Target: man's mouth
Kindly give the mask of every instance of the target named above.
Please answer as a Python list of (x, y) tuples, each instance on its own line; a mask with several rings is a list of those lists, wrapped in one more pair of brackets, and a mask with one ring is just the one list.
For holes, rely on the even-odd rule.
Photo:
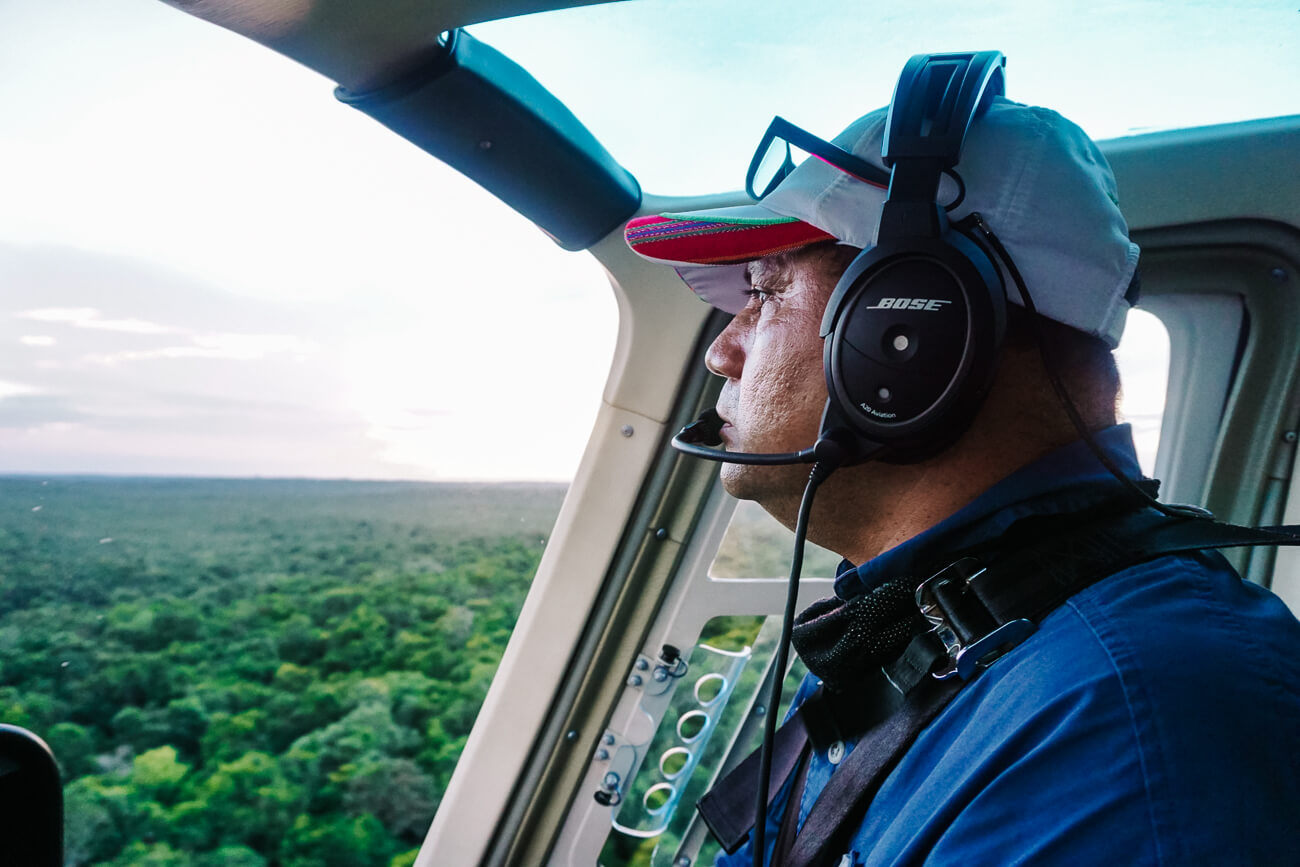
[(730, 445), (733, 439), (732, 434), (734, 431), (734, 426), (726, 417), (719, 413), (719, 417), (722, 421), (722, 425), (719, 429), (719, 435), (722, 439), (725, 445)]

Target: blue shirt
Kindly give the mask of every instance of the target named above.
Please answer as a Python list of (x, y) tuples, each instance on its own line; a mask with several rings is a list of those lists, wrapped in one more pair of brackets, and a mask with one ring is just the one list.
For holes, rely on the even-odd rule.
[[(882, 784), (845, 855), (853, 867), (893, 865), (1013, 865), (1300, 864), (1300, 625), (1276, 596), (1239, 578), (1222, 557), (1213, 552), (1167, 557), (1124, 570), (1084, 589), (1043, 620), (1035, 634), (971, 681), (920, 735)], [(847, 598), (892, 575), (906, 575), (917, 558), (993, 538), (1023, 516), (1086, 509), (1102, 496), (1095, 483), (1112, 478), (1080, 441), (1018, 471), (933, 528), (837, 577), (836, 593)], [(801, 824), (836, 767), (825, 750), (813, 753), (799, 810)], [(1102, 448), (1132, 478), (1139, 475), (1127, 425), (1101, 432)], [(769, 854), (790, 787), (788, 782), (768, 818)], [(751, 864), (748, 846), (716, 863), (728, 867)], [(796, 706), (819, 685), (810, 675), (795, 698)]]

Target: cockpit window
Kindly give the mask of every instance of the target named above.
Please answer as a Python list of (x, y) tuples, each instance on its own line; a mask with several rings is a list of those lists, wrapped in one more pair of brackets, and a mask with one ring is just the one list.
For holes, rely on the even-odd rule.
[[(775, 114), (815, 133), (831, 134), (868, 110), (889, 103), (898, 71), (910, 55), (924, 50), (997, 49), (1007, 55), (1008, 97), (1021, 102), (1050, 106), (1081, 125), (1094, 139), (1300, 113), (1300, 16), (1294, 5), (1264, 0), (1226, 4), (1191, 4), (1154, 0), (1106, 4), (1045, 4), (1028, 0), (967, 4), (938, 0), (888, 4), (839, 0), (799, 6), (776, 0), (753, 0), (738, 16), (735, 4), (715, 0), (691, 3), (649, 2), (607, 4), (473, 26), (475, 35), (509, 54), (570, 105), (650, 192), (676, 194), (742, 188), (747, 157)], [(672, 119), (649, 128), (646, 118)], [(593, 79), (592, 68), (612, 72)]]
[(0, 248), (0, 721), (30, 728), (51, 744), (63, 769), (67, 864), (409, 864), (432, 819), (504, 649), (595, 419), (618, 325), (607, 276), (591, 257), (563, 252), (534, 227), (471, 183), (331, 97), (331, 83), (246, 41), (154, 3), (54, 4), (6, 8), (0, 34), (0, 68), (21, 81), (0, 120), (5, 172)]
[[(483, 190), (331, 97), (332, 83), (256, 45), (154, 3), (49, 1), (6, 9), (0, 33), (0, 71), (13, 81), (0, 122), (5, 171), (0, 227), (0, 517), (0, 721), (32, 727), (52, 743), (65, 771), (69, 864), (410, 864), (480, 707), (596, 415), (618, 324), (605, 273), (587, 256), (568, 254)], [(1300, 112), (1296, 10), (1280, 3), (1078, 5), (1077, 12), (1026, 2), (966, 7), (928, 0), (908, 5), (747, 3), (741, 28), (733, 4), (646, 1), (474, 26), (475, 34), (517, 60), (555, 91), (652, 193), (694, 194), (739, 188), (752, 144), (775, 113), (820, 133), (888, 100), (897, 69), (916, 50), (993, 46), (1008, 54), (1011, 96), (1060, 108), (1097, 138)], [(1163, 397), (1157, 331), (1134, 322), (1120, 363), (1145, 469), (1152, 470)], [(744, 504), (709, 574), (720, 579), (784, 576), (790, 543)], [(733, 620), (706, 629), (719, 667), (760, 632), (736, 640)], [(837, 556), (811, 552), (808, 575), (831, 576)], [(680, 758), (673, 732), (658, 755), (667, 778)], [(653, 813), (667, 790), (650, 781), (638, 801)], [(1187, 57), (1209, 34), (1213, 60)]]
[(1122, 388), (1118, 415), (1120, 421), (1131, 425), (1139, 462), (1145, 476), (1154, 476), (1168, 382), (1170, 362), (1170, 341), (1168, 332), (1158, 317), (1142, 309), (1133, 309), (1129, 314), (1124, 335), (1114, 355), (1121, 374)]

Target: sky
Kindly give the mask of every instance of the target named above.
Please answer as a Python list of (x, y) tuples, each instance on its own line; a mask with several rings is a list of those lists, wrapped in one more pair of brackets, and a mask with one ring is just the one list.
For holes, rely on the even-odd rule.
[[(333, 98), (332, 82), (247, 40), (150, 0), (0, 0), (0, 471), (430, 479), (569, 479), (596, 414), (616, 331), (616, 307), (604, 273), (589, 256), (562, 252), (526, 221), (462, 177)], [(1299, 111), (1300, 48), (1294, 3), (1092, 3), (955, 4), (929, 0), (848, 16), (827, 3), (796, 19), (783, 4), (752, 2), (742, 27), (724, 3), (661, 0), (485, 25), (472, 32), (519, 61), (572, 107), (652, 193), (688, 194), (737, 188), (751, 148), (775, 112), (828, 136), (863, 110), (887, 102), (897, 70), (912, 52), (979, 43), (1006, 51), (1011, 96), (1060, 108), (1098, 139), (1158, 128)], [(1159, 327), (1133, 327), (1128, 393), (1147, 429), (1162, 397)], [(1175, 89), (1158, 74), (1169, 53), (1184, 70)], [(1214, 38), (1213, 63), (1187, 56), (1209, 36)]]
[(331, 82), (252, 43), (155, 2), (47, 0), (22, 4), (0, 0), (0, 188), (0, 471), (399, 478), (565, 479), (571, 477), (595, 416), (615, 336), (617, 311), (604, 274), (589, 256), (561, 251), (527, 222), (468, 181), (333, 98)]

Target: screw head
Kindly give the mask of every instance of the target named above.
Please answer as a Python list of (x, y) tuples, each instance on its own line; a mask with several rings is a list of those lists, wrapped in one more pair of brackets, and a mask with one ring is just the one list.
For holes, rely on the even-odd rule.
[(643, 681), (640, 675), (633, 674), (627, 679), (627, 684), (632, 687), (637, 687), (641, 686)]
[(605, 761), (609, 759), (609, 754), (608, 750), (602, 748), (597, 751), (596, 756), (596, 761)]
[(620, 432), (623, 437), (631, 438), (634, 434), (634, 430), (633, 426), (629, 424), (625, 424), (620, 428)]
[(615, 736), (611, 733), (606, 733), (602, 739), (604, 744), (608, 746), (612, 746), (615, 742)]
[(669, 535), (667, 529), (663, 527), (658, 527), (655, 531), (654, 535), (657, 540), (662, 541), (667, 539)]
[(659, 665), (652, 673), (652, 679), (657, 682), (663, 682), (667, 680), (669, 676), (667, 669)]
[(763, 717), (766, 713), (766, 707), (763, 705), (755, 705), (753, 711), (754, 715), (758, 717)]
[(1275, 281), (1281, 282), (1285, 282), (1288, 277), (1286, 270), (1280, 267), (1276, 267), (1271, 270), (1270, 275)]
[(620, 781), (620, 776), (615, 772), (610, 771), (605, 774), (603, 778), (603, 784), (608, 788), (612, 789), (617, 787)]
[(1295, 443), (1300, 439), (1300, 434), (1293, 430), (1285, 432), (1282, 437), (1283, 441), (1290, 444)]
[(576, 740), (578, 736), (577, 730), (569, 730), (565, 736), (566, 740), (571, 742)]

